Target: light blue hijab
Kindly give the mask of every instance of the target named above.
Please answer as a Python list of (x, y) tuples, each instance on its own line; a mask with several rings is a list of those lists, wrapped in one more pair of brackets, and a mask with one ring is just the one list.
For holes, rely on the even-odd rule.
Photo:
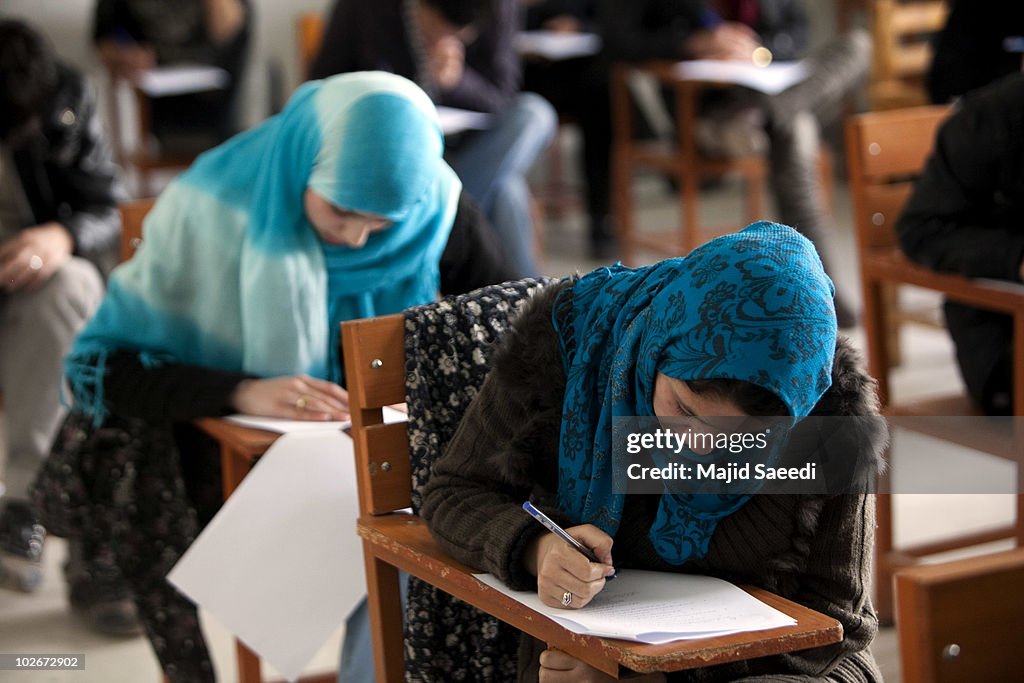
[[(137, 350), (145, 363), (174, 362), (269, 376), (303, 373), (338, 380), (338, 321), (390, 313), (436, 299), (439, 286), (439, 260), (450, 233), (462, 185), (443, 159), (443, 139), (434, 106), (424, 92), (402, 76), (362, 71), (301, 85), (280, 114), (203, 155), (165, 190), (144, 223), (143, 245), (132, 259), (115, 270), (100, 309), (76, 341), (65, 365), (78, 408), (94, 414), (98, 423), (105, 414), (102, 383), (106, 356), (115, 349)], [(386, 217), (392, 225), (371, 235), (362, 249), (322, 243), (306, 216), (302, 197), (308, 187), (339, 208)]]
[[(613, 471), (627, 464), (613, 462), (612, 419), (618, 416), (653, 416), (654, 383), (658, 372), (679, 380), (732, 379), (748, 381), (776, 394), (796, 419), (808, 415), (829, 386), (837, 334), (832, 285), (812, 244), (790, 227), (763, 222), (709, 242), (685, 256), (635, 270), (618, 265), (585, 275), (561, 296), (571, 295), (571, 309), (566, 317), (555, 316), (567, 378), (559, 453), (559, 501), (561, 509), (579, 523), (592, 523), (613, 537), (621, 520), (625, 494), (613, 493)], [(745, 503), (750, 495), (681, 494), (665, 489), (649, 537), (660, 557), (674, 565), (705, 554), (717, 523)]]

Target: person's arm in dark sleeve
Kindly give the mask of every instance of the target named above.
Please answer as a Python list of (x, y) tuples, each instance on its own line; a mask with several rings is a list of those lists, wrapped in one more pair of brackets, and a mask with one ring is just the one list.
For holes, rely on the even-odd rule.
[(503, 257), (495, 233), (476, 203), (463, 191), (460, 196), (458, 208), (451, 232), (440, 262), (441, 290), (443, 295), (461, 294), (484, 286), (522, 278), (522, 274), (515, 271)]
[(60, 221), (71, 234), (74, 242), (74, 253), (102, 260), (116, 254), (120, 237), (121, 225), (117, 204), (125, 198), (126, 194), (96, 110), (96, 98), (93, 89), (82, 79), (79, 87), (83, 88), (81, 100), (82, 104), (78, 111), (79, 138), (75, 157), (71, 163), (61, 168), (60, 177), (54, 180), (61, 185), (55, 189), (69, 210), (69, 214), (60, 217)]
[(499, 0), (494, 7), (495, 16), (489, 20), (475, 41), (466, 47), (465, 68), (461, 81), (453, 88), (439, 93), (438, 104), (490, 113), (500, 112), (520, 90), (522, 77), (521, 59), (515, 46), (515, 35), (523, 23), (518, 0)]
[(964, 101), (963, 108), (954, 114), (939, 130), (934, 150), (896, 226), (900, 245), (909, 258), (935, 270), (958, 273), (966, 276), (1018, 280), (1024, 251), (1024, 228), (1020, 226), (995, 225), (993, 216), (1002, 179), (1010, 168), (1019, 168), (1024, 142), (1024, 77)]
[(520, 507), (529, 498), (560, 524), (572, 526), (571, 521), (558, 511), (554, 496), (545, 486), (557, 486), (557, 458), (562, 399), (564, 395), (564, 374), (560, 374), (561, 358), (551, 321), (551, 304), (555, 288), (538, 294), (508, 333), (491, 361), (491, 370), (444, 453), (433, 465), (431, 477), (423, 493), (422, 515), (442, 548), (464, 564), (494, 574), (513, 589), (535, 589), (536, 579), (527, 571), (524, 560), (531, 542), (546, 531)]
[(635, 2), (622, 2), (618, 0), (602, 0), (599, 6), (599, 25), (601, 29), (605, 54), (610, 60), (680, 59), (686, 57), (685, 46), (690, 37), (702, 27), (700, 23), (700, 2), (680, 2), (680, 11), (672, 16), (661, 17), (649, 23), (647, 15), (649, 3), (643, 0)]
[(118, 351), (109, 355), (105, 363), (104, 396), (107, 409), (115, 415), (155, 421), (163, 420), (178, 421), (204, 417), (215, 417), (237, 412), (231, 404), (232, 394), (241, 382), (252, 377), (248, 374), (175, 363), (164, 363), (150, 367), (144, 365), (136, 353), (129, 351)]
[(354, 0), (336, 0), (326, 24), (320, 48), (310, 68), (308, 79), (321, 79), (333, 75), (357, 70), (349, 56), (354, 44), (355, 32), (366, 26), (360, 22), (357, 4)]

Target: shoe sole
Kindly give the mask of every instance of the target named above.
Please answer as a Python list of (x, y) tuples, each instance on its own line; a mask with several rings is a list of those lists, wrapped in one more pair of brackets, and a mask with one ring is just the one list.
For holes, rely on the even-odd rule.
[(0, 561), (0, 587), (27, 593), (35, 592), (40, 586), (43, 578), (42, 569), (38, 562), (6, 554)]

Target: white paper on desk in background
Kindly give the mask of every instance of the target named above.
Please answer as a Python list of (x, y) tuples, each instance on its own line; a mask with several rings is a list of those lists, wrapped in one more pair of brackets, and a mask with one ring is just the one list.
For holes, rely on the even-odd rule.
[(775, 95), (806, 79), (808, 75), (807, 65), (803, 61), (789, 62), (774, 62), (766, 66), (758, 66), (750, 62), (721, 60), (689, 60), (677, 63), (674, 68), (677, 76), (686, 80), (706, 81), (739, 85), (763, 92), (770, 95)]
[(484, 583), (502, 592), (530, 608), (547, 616), (573, 632), (657, 644), (795, 625), (794, 619), (757, 599), (731, 583), (713, 577), (629, 569), (618, 571), (615, 580), (607, 582), (599, 595), (583, 609), (568, 610), (549, 607), (543, 604), (534, 591), (512, 591), (492, 574), (474, 575)]
[(170, 572), (167, 579), (288, 678), (294, 680), (366, 592), (361, 547), (356, 531), (357, 499), (352, 438), (337, 430), (282, 435), (268, 450)]
[(158, 67), (143, 71), (135, 82), (135, 86), (151, 97), (160, 97), (223, 89), (228, 85), (230, 77), (227, 71), (218, 67), (198, 65), (179, 65)]
[[(351, 427), (351, 421), (332, 421), (326, 422), (265, 417), (241, 414), (234, 414), (223, 417), (225, 420), (242, 426), (282, 433), (328, 431), (340, 431)], [(384, 423), (390, 423), (403, 421), (407, 419), (407, 415), (386, 405), (383, 409), (383, 417)]]
[(600, 36), (593, 33), (571, 33), (559, 31), (539, 31), (521, 31), (516, 36), (516, 47), (519, 54), (526, 56), (538, 56), (552, 61), (556, 61), (595, 55), (599, 52), (602, 44)]
[(487, 129), (490, 125), (490, 114), (446, 106), (437, 106), (437, 111), (440, 121), (441, 129), (444, 135), (451, 135), (470, 130), (480, 130)]

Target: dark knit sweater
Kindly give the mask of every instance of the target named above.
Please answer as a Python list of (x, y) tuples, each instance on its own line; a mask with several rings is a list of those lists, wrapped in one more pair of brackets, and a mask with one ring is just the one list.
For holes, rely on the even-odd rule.
[[(520, 511), (521, 502), (529, 498), (548, 511), (557, 510), (557, 457), (565, 378), (552, 318), (553, 297), (569, 284), (561, 283), (536, 296), (495, 351), (491, 371), (442, 458), (436, 462), (424, 495), (423, 513), (439, 543), (459, 561), (496, 575), (515, 589), (534, 589), (537, 580), (526, 571), (523, 559), (528, 545), (545, 530)], [(672, 674), (669, 681), (735, 680), (748, 677), (771, 681), (780, 675), (802, 674), (814, 680), (869, 681), (881, 680), (867, 647), (877, 631), (877, 619), (870, 603), (870, 557), (874, 525), (873, 502), (868, 494), (819, 497), (789, 495), (757, 496), (718, 525), (706, 556), (675, 567), (661, 560), (647, 537), (658, 503), (657, 496), (629, 496), (615, 538), (615, 560), (619, 566), (714, 575), (736, 582), (759, 586), (840, 620), (845, 634), (842, 643), (795, 654)], [(817, 415), (877, 415), (872, 381), (859, 368), (855, 354), (845, 341), (838, 344), (832, 386), (814, 410)], [(875, 421), (866, 421), (849, 442), (838, 436), (822, 447), (842, 449), (859, 442), (859, 450), (844, 455), (877, 466), (886, 439)], [(520, 650), (521, 677), (529, 681), (542, 645), (525, 641)], [(573, 521), (555, 514), (557, 521), (571, 526)]]

